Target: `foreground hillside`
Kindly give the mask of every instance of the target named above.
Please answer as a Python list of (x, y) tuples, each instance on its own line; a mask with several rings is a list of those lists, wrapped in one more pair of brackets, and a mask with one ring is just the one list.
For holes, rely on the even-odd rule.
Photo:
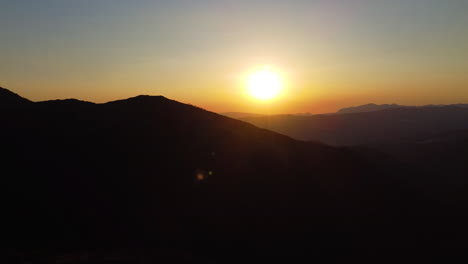
[(464, 231), (459, 225), (449, 226), (430, 217), (455, 214), (461, 223), (464, 218), (458, 207), (445, 208), (441, 201), (433, 201), (432, 189), (426, 186), (422, 176), (398, 163), (391, 158), (365, 150), (356, 151), (344, 148), (335, 148), (323, 144), (303, 142), (189, 105), (179, 103), (160, 96), (139, 96), (130, 99), (100, 104), (71, 100), (62, 100), (11, 105), (0, 110), (1, 137), (0, 162), (2, 170), (2, 242), (7, 242), (14, 250), (39, 249), (82, 250), (106, 248), (166, 248), (210, 258), (224, 258), (229, 254), (243, 255), (322, 254), (324, 249), (357, 248), (372, 250), (391, 247), (438, 246), (440, 234), (448, 239), (447, 244), (459, 243)]

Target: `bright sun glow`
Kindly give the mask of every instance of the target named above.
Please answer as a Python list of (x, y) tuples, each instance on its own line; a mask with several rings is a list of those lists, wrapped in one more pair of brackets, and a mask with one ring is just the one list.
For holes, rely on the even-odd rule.
[(281, 91), (282, 85), (281, 80), (278, 74), (271, 70), (269, 66), (265, 66), (262, 70), (257, 71), (251, 74), (248, 79), (247, 85), (249, 94), (253, 97), (259, 100), (270, 100), (278, 96)]

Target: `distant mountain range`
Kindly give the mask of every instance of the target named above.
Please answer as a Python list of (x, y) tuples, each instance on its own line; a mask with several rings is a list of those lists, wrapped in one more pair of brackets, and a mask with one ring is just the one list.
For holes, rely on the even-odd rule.
[[(168, 247), (177, 256), (202, 256), (207, 259), (226, 260), (232, 256), (245, 257), (263, 255), (320, 255), (324, 249), (358, 248), (373, 252), (381, 248), (421, 246), (425, 249), (441, 245), (466, 243), (468, 217), (463, 209), (468, 200), (463, 190), (443, 189), (454, 179), (446, 175), (434, 175), (396, 159), (385, 152), (367, 146), (347, 148), (301, 141), (196, 107), (171, 100), (161, 96), (142, 96), (101, 104), (70, 99), (34, 103), (2, 88), (0, 97), (0, 137), (2, 141), (0, 152), (1, 183), (0, 202), (2, 211), (0, 240), (14, 250), (43, 248), (73, 251), (90, 248), (137, 248)], [(378, 112), (328, 116), (286, 117), (265, 120), (271, 117), (252, 117), (249, 121), (266, 127), (287, 124), (284, 129), (290, 132), (300, 126), (305, 135), (317, 135), (330, 140), (364, 141), (375, 133), (381, 138), (401, 138), (404, 125), (407, 131), (434, 131), (441, 125), (452, 126), (468, 117), (468, 110), (456, 107), (389, 109)]]
[[(409, 106), (394, 104), (382, 104), (380, 105), (372, 103), (358, 106), (343, 108), (334, 113), (316, 114), (317, 115), (347, 114), (354, 113), (359, 113), (372, 112), (390, 109), (407, 108), (411, 108), (444, 107), (449, 106), (453, 107), (468, 108), (468, 104), (461, 104), (439, 105), (435, 105), (413, 106)], [(315, 115), (308, 112), (306, 113), (289, 114), (269, 115), (252, 113), (236, 112), (224, 112), (219, 114), (237, 119), (249, 118), (251, 117), (280, 116), (310, 116)]]
[(350, 113), (369, 112), (378, 111), (382, 110), (400, 108), (404, 108), (408, 106), (403, 106), (395, 104), (384, 104), (380, 105), (374, 104), (365, 104), (367, 105), (363, 105), (354, 107), (343, 108), (337, 111), (338, 114), (346, 113)]
[(266, 115), (252, 113), (236, 112), (224, 112), (219, 114), (221, 114), (221, 115), (236, 119), (244, 118), (249, 117), (257, 117), (264, 116)]
[(321, 142), (338, 146), (349, 146), (371, 144), (399, 142), (403, 140), (410, 140), (450, 131), (468, 129), (468, 107), (461, 105), (410, 107), (397, 107), (389, 105), (390, 108), (376, 111), (369, 111), (350, 113), (316, 115), (305, 117), (286, 115), (240, 118), (242, 120), (263, 128), (287, 135), (300, 140)]
[(343, 108), (336, 112), (339, 114), (354, 113), (371, 112), (390, 109), (403, 108), (416, 108), (435, 107), (441, 107), (450, 106), (468, 108), (468, 104), (464, 104), (442, 105), (437, 105), (415, 106), (406, 106), (395, 104), (384, 104), (380, 105), (374, 104), (365, 104), (367, 105), (363, 105), (354, 107)]
[[(237, 112), (224, 112), (219, 114), (232, 118), (237, 119), (239, 119), (253, 117), (264, 117), (269, 115), (251, 113)], [(296, 114), (292, 114), (295, 116), (311, 116), (311, 114), (309, 113), (300, 113)]]

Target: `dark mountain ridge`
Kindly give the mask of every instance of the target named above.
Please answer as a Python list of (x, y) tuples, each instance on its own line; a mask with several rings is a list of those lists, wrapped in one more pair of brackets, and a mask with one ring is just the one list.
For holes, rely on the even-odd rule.
[(0, 87), (0, 108), (9, 107), (15, 107), (28, 104), (32, 102), (4, 88)]
[[(133, 98), (100, 104), (66, 100), (35, 103), (0, 111), (0, 137), (4, 139), (0, 153), (2, 172), (2, 241), (14, 248), (63, 248), (70, 250), (110, 247), (152, 247), (169, 246), (176, 250), (189, 250), (205, 256), (226, 258), (226, 254), (315, 255), (327, 248), (364, 248), (368, 250), (391, 246), (410, 247), (417, 241), (418, 245), (437, 246), (439, 233), (450, 236), (449, 243), (455, 243), (464, 234), (462, 225), (446, 226), (427, 220), (428, 216), (441, 214), (440, 203), (432, 201), (432, 189), (424, 184), (422, 175), (385, 155), (364, 150), (331, 147), (320, 143), (303, 142), (189, 105), (179, 103), (161, 96), (139, 96)], [(466, 220), (461, 211), (444, 208), (445, 215), (456, 215), (459, 222)], [(433, 238), (421, 241), (421, 233)], [(417, 190), (424, 185), (424, 192)]]

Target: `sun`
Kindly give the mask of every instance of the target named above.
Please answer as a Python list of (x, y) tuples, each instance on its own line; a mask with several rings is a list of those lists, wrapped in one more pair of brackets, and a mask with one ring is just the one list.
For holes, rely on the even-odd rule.
[(270, 66), (265, 66), (264, 68), (253, 73), (248, 77), (247, 84), (248, 92), (250, 96), (258, 100), (265, 101), (271, 100), (279, 96), (282, 88), (282, 84), (280, 76), (272, 70)]

